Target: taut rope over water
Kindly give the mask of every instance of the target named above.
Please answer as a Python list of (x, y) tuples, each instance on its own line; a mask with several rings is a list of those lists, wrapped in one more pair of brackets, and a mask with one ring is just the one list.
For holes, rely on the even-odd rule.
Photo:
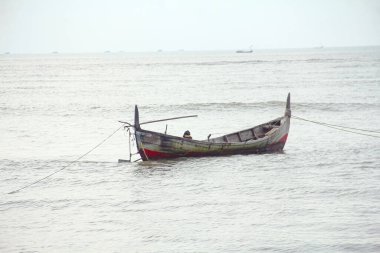
[[(292, 118), (308, 122), (331, 128), (338, 130), (352, 133), (360, 135), (368, 136), (376, 138), (380, 138), (380, 136), (365, 133), (357, 132), (358, 131), (374, 133), (376, 133), (380, 134), (380, 131), (371, 130), (355, 128), (337, 125), (327, 123), (318, 121), (311, 120), (300, 117), (293, 115), (292, 114)], [(354, 130), (356, 131), (351, 131)]]
[(9, 194), (13, 194), (18, 192), (35, 184), (42, 181), (43, 180), (48, 178), (61, 171), (65, 169), (74, 163), (78, 161), (87, 155), (100, 146), (109, 139), (125, 125), (121, 125), (123, 126), (118, 127), (114, 132), (104, 139), (99, 143), (87, 152), (76, 159), (70, 162), (66, 165), (60, 169), (40, 179), (22, 187), (16, 190), (7, 193)]

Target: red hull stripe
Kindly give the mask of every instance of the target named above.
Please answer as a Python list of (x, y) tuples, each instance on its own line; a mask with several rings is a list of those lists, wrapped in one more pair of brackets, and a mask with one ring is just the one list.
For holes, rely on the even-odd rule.
[(166, 158), (173, 158), (178, 157), (178, 156), (171, 154), (155, 151), (147, 149), (144, 149), (145, 153), (148, 158), (149, 159)]
[(285, 134), (279, 141), (280, 143), (284, 143), (285, 144), (287, 140), (288, 134)]

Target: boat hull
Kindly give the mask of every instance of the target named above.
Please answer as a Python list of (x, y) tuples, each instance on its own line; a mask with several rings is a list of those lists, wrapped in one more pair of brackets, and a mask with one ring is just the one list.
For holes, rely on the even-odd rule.
[[(231, 142), (227, 141), (223, 142), (214, 142), (213, 139), (203, 141), (193, 140), (140, 129), (136, 129), (135, 133), (137, 146), (141, 158), (145, 161), (149, 160), (166, 159), (184, 157), (222, 156), (240, 154), (253, 154), (275, 152), (283, 150), (288, 136), (290, 121), (290, 117), (285, 116), (276, 120), (282, 124), (271, 133), (255, 140), (251, 139), (245, 141)], [(254, 132), (255, 127), (226, 136), (240, 135), (245, 132), (249, 131)]]
[(161, 133), (145, 130), (141, 128), (139, 118), (139, 112), (136, 104), (135, 108), (135, 137), (138, 151), (143, 161), (152, 160), (185, 157), (219, 156), (241, 154), (254, 154), (281, 151), (284, 147), (287, 140), (289, 131), (291, 114), (290, 105), (290, 92), (287, 97), (285, 113), (284, 116), (277, 118), (273, 120), (257, 126), (215, 138), (204, 140), (195, 140), (173, 136)]

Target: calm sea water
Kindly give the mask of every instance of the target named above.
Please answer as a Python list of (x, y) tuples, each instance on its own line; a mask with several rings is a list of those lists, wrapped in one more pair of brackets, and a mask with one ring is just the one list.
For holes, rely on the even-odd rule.
[(140, 105), (141, 121), (195, 114), (196, 118), (147, 125), (148, 130), (163, 131), (168, 123), (168, 134), (179, 135), (189, 129), (195, 139), (206, 139), (209, 132), (215, 136), (249, 127), (280, 116), (284, 113), (286, 94), (291, 91), (293, 115), (334, 124), (380, 131), (380, 48), (358, 48), (260, 51), (251, 54), (237, 54), (230, 52), (189, 52), (137, 54), (127, 53), (80, 55), (1, 55), (0, 61), (0, 252), (380, 252), (380, 139), (343, 132), (292, 119), (288, 141), (283, 153), (272, 154), (180, 159), (154, 162), (118, 163), (118, 159), (128, 159), (128, 144), (125, 132), (120, 131), (88, 156), (52, 177), (12, 195), (6, 194), (59, 169), (89, 150), (120, 126), (118, 120), (132, 121), (134, 104)]

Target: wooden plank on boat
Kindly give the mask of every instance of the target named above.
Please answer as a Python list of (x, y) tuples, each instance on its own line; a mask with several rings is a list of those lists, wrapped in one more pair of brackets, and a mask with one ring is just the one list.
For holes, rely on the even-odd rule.
[(253, 133), (251, 129), (249, 130), (248, 130), (240, 132), (241, 141), (245, 141), (253, 138)]
[(239, 141), (240, 142), (242, 142), (242, 139), (239, 131), (237, 134)]

